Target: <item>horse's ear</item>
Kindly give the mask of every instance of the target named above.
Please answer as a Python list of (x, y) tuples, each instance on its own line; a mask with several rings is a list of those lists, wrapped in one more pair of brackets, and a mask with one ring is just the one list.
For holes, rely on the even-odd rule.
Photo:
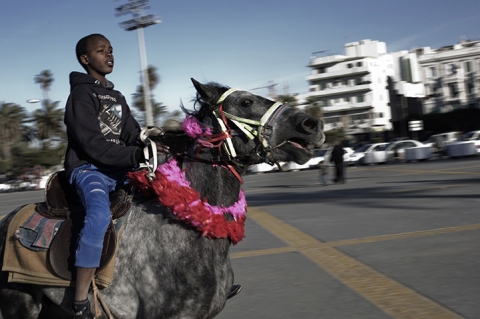
[(203, 100), (208, 102), (212, 103), (213, 94), (212, 94), (211, 90), (208, 85), (204, 85), (192, 78), (191, 79), (191, 80), (196, 90)]
[(204, 87), (202, 84), (193, 78), (191, 78), (191, 80), (196, 90), (202, 97), (206, 97), (206, 95)]

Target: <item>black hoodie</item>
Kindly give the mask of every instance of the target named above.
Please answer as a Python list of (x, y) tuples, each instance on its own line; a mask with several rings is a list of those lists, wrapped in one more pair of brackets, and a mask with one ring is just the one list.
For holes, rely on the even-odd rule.
[(64, 122), (67, 128), (68, 145), (65, 157), (64, 166), (68, 177), (74, 168), (86, 163), (90, 163), (100, 168), (117, 168), (122, 169), (135, 167), (143, 156), (141, 151), (142, 143), (139, 138), (141, 128), (132, 115), (124, 97), (120, 92), (113, 89), (113, 83), (107, 81), (107, 87), (103, 86), (98, 80), (87, 74), (76, 72), (71, 72), (70, 77), (71, 92), (66, 104)]

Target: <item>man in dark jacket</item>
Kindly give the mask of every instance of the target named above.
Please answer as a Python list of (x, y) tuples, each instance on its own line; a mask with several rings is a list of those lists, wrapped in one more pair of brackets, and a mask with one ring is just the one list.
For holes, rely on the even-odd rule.
[(344, 175), (344, 162), (343, 158), (344, 154), (344, 150), (340, 142), (335, 140), (335, 144), (332, 151), (331, 157), (331, 161), (334, 162), (335, 168), (335, 177), (334, 182), (337, 183), (343, 183), (345, 182)]

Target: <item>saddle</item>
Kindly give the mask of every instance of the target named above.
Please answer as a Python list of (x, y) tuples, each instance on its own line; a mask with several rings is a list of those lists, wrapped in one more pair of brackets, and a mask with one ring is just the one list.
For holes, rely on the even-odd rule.
[[(64, 220), (61, 224), (52, 241), (48, 253), (48, 259), (53, 270), (60, 277), (67, 280), (74, 280), (75, 271), (75, 253), (79, 235), (84, 223), (85, 211), (79, 196), (69, 183), (64, 171), (59, 171), (52, 174), (47, 181), (45, 188), (45, 201), (37, 204), (35, 210), (41, 215), (47, 218)], [(125, 189), (121, 189), (110, 195), (110, 207), (112, 214), (112, 219), (105, 235), (104, 242), (100, 264), (96, 271), (96, 275), (105, 268), (115, 254), (117, 238), (117, 232), (113, 222), (126, 214), (130, 207), (130, 197)]]

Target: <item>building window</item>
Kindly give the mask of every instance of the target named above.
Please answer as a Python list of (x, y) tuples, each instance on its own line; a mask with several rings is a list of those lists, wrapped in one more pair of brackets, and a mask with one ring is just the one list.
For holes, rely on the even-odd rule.
[(470, 61), (466, 61), (465, 63), (464, 61), (464, 68), (465, 72), (472, 72), (472, 66)]
[(318, 67), (318, 72), (319, 74), (326, 73), (326, 68), (324, 67), (320, 67), (319, 69)]
[(326, 88), (326, 83), (321, 83), (320, 86), (320, 90), (325, 90)]
[(347, 66), (347, 68), (352, 68), (353, 66), (353, 64), (352, 63), (348, 63)]
[(355, 85), (359, 85), (362, 84), (363, 80), (362, 78), (356, 78), (355, 81)]
[(456, 74), (457, 67), (454, 63), (450, 63), (446, 65), (446, 70), (448, 75)]
[(450, 97), (454, 98), (458, 96), (457, 84), (455, 83), (449, 83), (448, 85), (450, 96)]
[(357, 95), (356, 101), (357, 99), (357, 103), (361, 103), (364, 102), (364, 96), (363, 95), (359, 95), (358, 97)]
[(363, 63), (362, 62), (358, 62), (357, 61), (356, 66), (359, 67), (363, 66)]
[(350, 102), (350, 97), (345, 97), (342, 99), (346, 102)]
[(474, 92), (474, 84), (472, 83), (468, 83), (467, 86), (467, 90), (468, 94), (473, 94)]
[(379, 112), (375, 113), (375, 118), (383, 118), (384, 116), (383, 112)]
[(348, 86), (349, 82), (349, 80), (345, 79), (344, 78), (343, 83), (344, 86)]

